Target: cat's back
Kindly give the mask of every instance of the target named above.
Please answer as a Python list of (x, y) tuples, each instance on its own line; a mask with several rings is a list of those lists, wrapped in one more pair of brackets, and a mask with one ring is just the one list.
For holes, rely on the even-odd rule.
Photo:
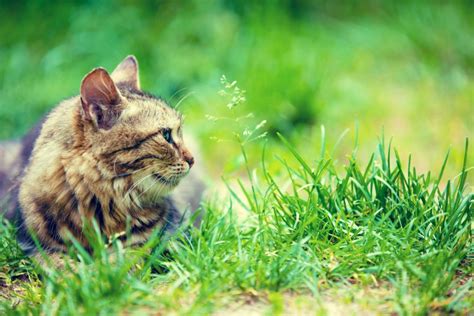
[(77, 111), (77, 106), (78, 98), (74, 97), (63, 101), (52, 110), (43, 120), (34, 132), (34, 135), (30, 135), (25, 138), (23, 150), (25, 156), (29, 154), (19, 180), (18, 196), (20, 203), (32, 204), (39, 197), (45, 196), (52, 191), (61, 189), (57, 184), (62, 182), (63, 159), (64, 155), (71, 151), (74, 143), (74, 116)]
[(35, 163), (36, 160), (41, 160), (45, 162), (52, 157), (56, 157), (61, 155), (62, 151), (70, 149), (73, 145), (74, 141), (74, 114), (76, 116), (78, 97), (74, 97), (63, 101), (58, 105), (47, 115), (42, 123), (33, 147), (31, 154), (30, 163)]
[(31, 162), (38, 160), (44, 165), (45, 161), (48, 165), (54, 164), (55, 160), (62, 150), (66, 148), (72, 137), (71, 133), (66, 131), (70, 130), (71, 120), (73, 114), (74, 104), (77, 98), (72, 98), (63, 101), (59, 104), (48, 114), (38, 121), (36, 125), (20, 140), (4, 141), (0, 142), (0, 204), (5, 218), (13, 220), (16, 216), (17, 203), (16, 202), (19, 186)]

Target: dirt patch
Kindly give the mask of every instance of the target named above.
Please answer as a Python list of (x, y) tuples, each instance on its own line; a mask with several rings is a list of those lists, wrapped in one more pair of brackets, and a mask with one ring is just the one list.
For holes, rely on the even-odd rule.
[(300, 294), (291, 292), (279, 293), (270, 293), (266, 294), (248, 293), (240, 295), (236, 298), (222, 305), (213, 315), (220, 316), (230, 316), (245, 315), (247, 316), (268, 315), (369, 315), (388, 314), (393, 312), (393, 306), (386, 298), (392, 294), (389, 288), (362, 288), (354, 290), (354, 288), (349, 287), (335, 290), (327, 290), (317, 296), (309, 294)]

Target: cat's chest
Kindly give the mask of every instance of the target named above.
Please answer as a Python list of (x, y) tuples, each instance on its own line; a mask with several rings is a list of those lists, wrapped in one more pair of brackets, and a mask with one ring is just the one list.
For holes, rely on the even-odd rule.
[[(128, 243), (135, 244), (144, 242), (154, 230), (167, 230), (174, 226), (179, 216), (178, 212), (172, 201), (165, 197), (150, 199), (143, 199), (146, 195), (135, 187), (130, 178), (116, 178), (108, 180), (107, 177), (101, 176), (97, 169), (91, 167), (84, 169), (78, 164), (66, 170), (66, 182), (78, 202), (76, 210), (71, 210), (83, 218), (95, 220), (102, 233), (109, 238), (116, 236), (129, 236)], [(85, 169), (88, 172), (80, 172)]]

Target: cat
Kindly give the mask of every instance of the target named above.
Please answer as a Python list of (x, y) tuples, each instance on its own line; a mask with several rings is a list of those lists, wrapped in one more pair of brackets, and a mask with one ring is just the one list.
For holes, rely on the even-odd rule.
[[(9, 186), (10, 201), (5, 204), (10, 218), (15, 217), (19, 224), (18, 239), (23, 249), (28, 253), (35, 253), (32, 233), (44, 249), (50, 253), (65, 252), (71, 235), (86, 249), (91, 250), (82, 227), (95, 220), (103, 236), (110, 238), (116, 235), (128, 236), (127, 244), (136, 245), (144, 243), (155, 229), (172, 232), (198, 209), (204, 189), (202, 177), (194, 165), (196, 160), (183, 139), (183, 116), (161, 99), (143, 91), (140, 86), (138, 61), (134, 56), (127, 56), (110, 75), (104, 68), (95, 68), (83, 78), (80, 88), (80, 95), (62, 101), (24, 138), (22, 148), (16, 149), (17, 155), (16, 166), (10, 168), (16, 175), (3, 174), (3, 187)], [(199, 223), (199, 216), (195, 216), (195, 224)], [(3, 151), (10, 151), (7, 146), (3, 146)], [(129, 228), (128, 234), (123, 234)]]

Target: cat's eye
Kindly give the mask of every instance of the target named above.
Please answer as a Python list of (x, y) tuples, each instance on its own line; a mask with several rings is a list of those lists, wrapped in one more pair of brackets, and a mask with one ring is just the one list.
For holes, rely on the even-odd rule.
[(171, 129), (167, 128), (166, 128), (162, 130), (162, 134), (164, 139), (169, 143), (172, 144), (173, 142), (171, 131)]

